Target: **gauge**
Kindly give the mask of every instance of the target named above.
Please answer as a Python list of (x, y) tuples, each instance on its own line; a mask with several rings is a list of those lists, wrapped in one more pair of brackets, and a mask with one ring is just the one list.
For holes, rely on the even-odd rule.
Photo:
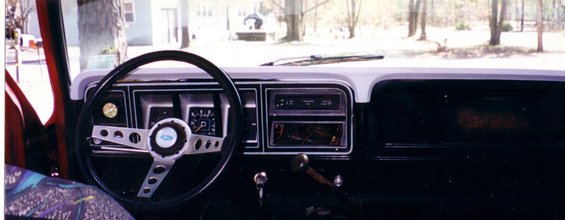
[(200, 108), (190, 108), (189, 117), (189, 125), (193, 133), (202, 135), (215, 136), (216, 134), (216, 120), (214, 110), (214, 108), (207, 108), (204, 107)]
[(115, 118), (118, 114), (118, 108), (114, 103), (110, 102), (109, 102), (105, 104), (104, 104), (102, 108), (102, 112), (104, 116), (110, 119)]

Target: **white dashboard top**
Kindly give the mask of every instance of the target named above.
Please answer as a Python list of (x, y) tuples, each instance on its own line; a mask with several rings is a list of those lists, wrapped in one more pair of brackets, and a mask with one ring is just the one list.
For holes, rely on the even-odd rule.
[[(410, 68), (366, 67), (303, 67), (281, 66), (270, 66), (266, 67), (222, 68), (225, 72), (237, 82), (244, 81), (258, 81), (311, 82), (325, 82), (329, 83), (336, 82), (350, 86), (354, 93), (355, 103), (369, 103), (372, 89), (379, 82), (396, 79), (452, 79), (475, 80), (521, 80), (544, 81), (565, 81), (565, 70), (506, 69), (487, 68), (432, 68), (428, 67)], [(165, 81), (172, 81), (196, 79), (207, 79), (212, 78), (199, 69), (189, 67), (185, 68), (142, 68), (127, 76), (127, 80), (144, 81), (160, 80)], [(84, 92), (88, 85), (97, 82), (111, 70), (96, 70), (83, 72), (76, 77), (71, 85), (70, 98), (75, 101), (84, 99)]]

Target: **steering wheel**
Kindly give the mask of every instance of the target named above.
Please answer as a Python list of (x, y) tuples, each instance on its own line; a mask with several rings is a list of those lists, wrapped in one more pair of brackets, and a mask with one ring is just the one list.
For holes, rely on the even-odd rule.
[[(225, 72), (206, 59), (194, 54), (181, 51), (159, 51), (145, 54), (129, 60), (118, 66), (114, 69), (100, 81), (82, 108), (76, 123), (75, 144), (75, 152), (81, 172), (90, 182), (96, 184), (123, 204), (134, 209), (152, 210), (170, 207), (189, 201), (205, 191), (220, 175), (232, 157), (235, 147), (240, 141), (242, 114), (242, 106), (240, 96), (233, 82)], [(191, 64), (205, 71), (219, 84), (228, 100), (230, 107), (228, 129), (226, 137), (214, 137), (194, 134), (185, 121), (175, 118), (167, 118), (159, 121), (149, 129), (94, 125), (92, 121), (96, 103), (100, 101), (108, 89), (120, 79), (129, 74), (140, 66), (157, 61), (178, 61)], [(104, 141), (116, 144), (121, 148), (148, 151), (153, 161), (142, 183), (139, 183), (139, 189), (136, 197), (130, 198), (115, 192), (100, 177), (93, 166), (92, 151), (95, 147), (90, 142), (91, 140)], [(159, 188), (178, 158), (197, 154), (221, 154), (221, 158), (213, 170), (193, 187), (173, 196), (156, 199), (152, 197), (157, 190), (166, 191), (163, 187)]]

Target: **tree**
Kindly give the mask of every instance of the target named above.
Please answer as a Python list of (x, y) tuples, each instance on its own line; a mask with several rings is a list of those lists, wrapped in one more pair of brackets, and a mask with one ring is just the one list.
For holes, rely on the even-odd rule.
[(346, 24), (348, 28), (349, 34), (349, 38), (354, 38), (355, 36), (355, 30), (358, 22), (362, 4), (362, 0), (346, 0), (346, 7), (347, 11), (346, 18)]
[(416, 34), (417, 27), (418, 21), (419, 7), (420, 9), (421, 0), (416, 0), (416, 2), (414, 5), (414, 0), (409, 0), (409, 7), (408, 23), (409, 21), (408, 29), (409, 27), (408, 37), (410, 37)]
[(189, 11), (189, 4), (188, 0), (179, 0), (180, 10), (180, 15), (181, 35), (181, 41), (180, 48), (184, 48), (189, 47), (190, 43), (189, 28), (188, 29)]
[(117, 64), (124, 62), (126, 58), (127, 44), (125, 33), (125, 20), (124, 15), (123, 0), (78, 0), (78, 20), (79, 34), (80, 56), (80, 66), (82, 70), (86, 69), (89, 57), (102, 54), (115, 54)]
[(30, 13), (35, 10), (35, 6), (32, 0), (7, 0), (6, 3), (6, 26), (9, 31), (8, 36), (13, 37), (16, 29), (20, 29), (21, 33), (25, 34), (29, 33), (28, 29), (29, 17)]
[(313, 6), (307, 9), (304, 9), (305, 3), (306, 0), (285, 0), (284, 7), (280, 4), (273, 0), (271, 2), (284, 12), (284, 19), (286, 23), (287, 34), (282, 40), (287, 42), (294, 41), (302, 41), (304, 33), (304, 15), (309, 12), (328, 2), (330, 0), (325, 0), (319, 3), (317, 3)]
[(286, 41), (302, 41), (303, 37), (303, 14), (302, 12), (303, 0), (285, 0), (285, 5), (284, 9), (285, 15), (285, 20), (287, 27), (287, 34), (283, 39)]
[(426, 29), (427, 11), (427, 1), (429, 0), (423, 0), (422, 16), (421, 27), (421, 34), (419, 40), (426, 40), (427, 38)]
[(520, 24), (520, 32), (523, 32), (524, 26), (524, 8), (525, 4), (524, 1), (526, 0), (521, 0), (521, 9)]
[(489, 44), (492, 45), (499, 45), (500, 43), (500, 38), (503, 27), (504, 21), (504, 17), (506, 16), (506, 12), (508, 1), (509, 0), (500, 0), (502, 1), (500, 5), (500, 12), (499, 9), (499, 0), (491, 0), (491, 9), (489, 21), (490, 33), (490, 39)]
[(543, 14), (543, 0), (538, 0), (537, 3), (537, 11), (536, 15), (537, 19), (536, 18), (537, 28), (537, 52), (543, 52), (543, 31), (544, 27)]
[(408, 13), (408, 23), (409, 21), (408, 28), (408, 37), (410, 37), (414, 35), (415, 34), (415, 30), (411, 27), (413, 27), (413, 20), (414, 14), (413, 16), (414, 10), (414, 0), (409, 0)]

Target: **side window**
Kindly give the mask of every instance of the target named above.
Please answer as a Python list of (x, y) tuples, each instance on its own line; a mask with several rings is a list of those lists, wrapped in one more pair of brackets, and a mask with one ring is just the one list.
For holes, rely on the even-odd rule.
[(43, 49), (43, 42), (41, 38), (36, 9), (34, 0), (13, 0), (6, 1), (5, 52), (5, 68), (16, 82), (36, 111), (43, 124), (48, 120), (53, 111), (53, 97), (45, 56)]
[(132, 1), (125, 1), (124, 4), (125, 17), (125, 21), (128, 23), (135, 23), (135, 11), (134, 2)]

